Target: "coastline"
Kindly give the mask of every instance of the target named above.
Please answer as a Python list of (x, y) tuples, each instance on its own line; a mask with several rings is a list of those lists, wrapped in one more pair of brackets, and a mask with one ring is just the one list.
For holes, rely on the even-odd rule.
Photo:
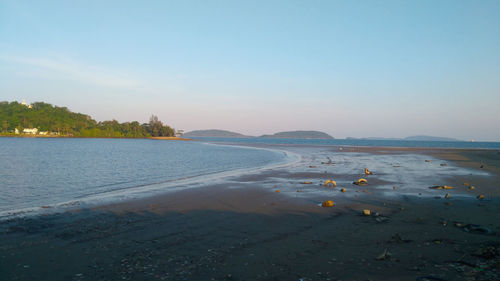
[(23, 135), (17, 134), (11, 134), (7, 135), (3, 134), (0, 134), (0, 137), (24, 138), (65, 138), (86, 139), (143, 139), (164, 140), (178, 140), (189, 141), (194, 140), (189, 138), (175, 137), (140, 137), (136, 138), (122, 137), (88, 137), (72, 136), (50, 135), (39, 135), (21, 134)]
[[(222, 183), (204, 185), (173, 193), (36, 218), (16, 219), (0, 223), (1, 251), (0, 263), (10, 270), (0, 270), (0, 279), (15, 280), (37, 279), (42, 280), (145, 280), (149, 279), (166, 280), (336, 280), (426, 280), (419, 277), (431, 276), (440, 280), (492, 280), (498, 277), (500, 221), (498, 151), (484, 150), (350, 148), (326, 147), (307, 147), (305, 153), (312, 155), (292, 165), (235, 176)], [(453, 176), (440, 176), (441, 183), (453, 185), (455, 189), (442, 192), (440, 198), (403, 195), (389, 198), (377, 187), (386, 185), (383, 174), (368, 175), (369, 186), (341, 185), (357, 197), (350, 197), (339, 191), (339, 187), (327, 190), (335, 202), (334, 208), (322, 208), (318, 206), (328, 193), (315, 192), (318, 183), (329, 177), (344, 178), (334, 171), (348, 164), (340, 158), (336, 166), (320, 164), (329, 155), (355, 153), (356, 157), (392, 157), (398, 155), (417, 154), (422, 156), (411, 160), (432, 157), (431, 169), (456, 172)], [(369, 209), (378, 216), (361, 216), (362, 209)], [(302, 185), (298, 182), (305, 178), (310, 179), (315, 185)], [(469, 191), (464, 182), (475, 185), (476, 189)], [(480, 201), (474, 197), (483, 193), (488, 197)], [(450, 199), (443, 198), (446, 192), (452, 194)], [(58, 266), (63, 260), (66, 265), (62, 270)], [(394, 167), (394, 173), (407, 173)], [(347, 174), (346, 179), (354, 178), (354, 174)], [(308, 168), (311, 162), (319, 168)], [(439, 166), (444, 161), (448, 166)]]
[(177, 140), (188, 141), (192, 141), (193, 139), (188, 138), (176, 137), (151, 137), (148, 139), (159, 140)]
[(204, 145), (225, 146), (253, 150), (251, 149), (261, 150), (284, 155), (283, 159), (261, 166), (237, 168), (178, 178), (161, 182), (136, 186), (123, 189), (113, 190), (83, 197), (75, 198), (67, 201), (63, 201), (41, 205), (9, 210), (0, 211), (0, 222), (18, 218), (31, 218), (58, 213), (70, 212), (75, 210), (97, 208), (110, 205), (114, 205), (121, 202), (131, 202), (143, 200), (148, 200), (160, 196), (175, 196), (176, 193), (186, 190), (200, 188), (208, 185), (215, 186), (227, 184), (228, 179), (250, 173), (257, 173), (271, 169), (282, 168), (293, 164), (300, 160), (300, 155), (275, 148), (269, 148), (215, 144), (213, 143), (201, 143)]

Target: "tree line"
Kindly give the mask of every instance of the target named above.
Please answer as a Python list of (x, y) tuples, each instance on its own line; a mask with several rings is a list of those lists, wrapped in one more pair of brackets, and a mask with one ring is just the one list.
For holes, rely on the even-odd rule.
[(16, 102), (6, 102), (0, 102), (0, 131), (4, 134), (13, 134), (16, 128), (21, 132), (25, 128), (36, 128), (40, 131), (56, 132), (60, 135), (68, 136), (81, 137), (140, 138), (155, 136), (175, 136), (175, 130), (169, 126), (162, 123), (157, 116), (152, 115), (148, 123), (141, 124), (137, 121), (120, 123), (115, 120), (97, 122), (88, 115), (71, 112), (68, 108), (55, 106), (42, 102), (38, 102), (31, 104), (31, 108), (26, 105)]

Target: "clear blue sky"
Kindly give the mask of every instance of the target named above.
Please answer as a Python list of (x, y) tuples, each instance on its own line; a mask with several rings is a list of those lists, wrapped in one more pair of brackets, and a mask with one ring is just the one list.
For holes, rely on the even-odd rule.
[(402, 1), (179, 1), (46, 1), (0, 0), (0, 100), (44, 101), (90, 115), (99, 120), (146, 121), (152, 113), (173, 127), (186, 130), (219, 128), (255, 135), (287, 130), (311, 129), (324, 131), (336, 137), (399, 137), (422, 134), (468, 139), (500, 141), (500, 1)]

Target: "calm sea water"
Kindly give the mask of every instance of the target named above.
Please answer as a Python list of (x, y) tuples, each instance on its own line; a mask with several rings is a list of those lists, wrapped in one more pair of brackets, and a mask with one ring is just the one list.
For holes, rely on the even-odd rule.
[(212, 145), (199, 142), (171, 141), (159, 141), (143, 139), (56, 139), (34, 138), (0, 138), (0, 212), (36, 207), (66, 202), (113, 191), (128, 189), (225, 171), (263, 166), (286, 160), (284, 154), (274, 151)]
[[(283, 152), (268, 150), (207, 144), (205, 142), (163, 141), (140, 139), (56, 139), (34, 138), (0, 138), (0, 214), (16, 210), (34, 208), (66, 202), (91, 200), (108, 193), (112, 197), (115, 193), (133, 190), (136, 194), (147, 191), (148, 187), (155, 186), (155, 191), (170, 189), (169, 183), (182, 179), (191, 179), (202, 175), (215, 174), (221, 172), (258, 167), (274, 164), (284, 163), (290, 160)], [(346, 140), (342, 139), (324, 140), (255, 138), (244, 139), (236, 138), (199, 138), (209, 142), (279, 144), (366, 146), (421, 147), (452, 148), (477, 148), (500, 149), (500, 142), (456, 142), (373, 140)]]
[(331, 145), (354, 146), (364, 146), (387, 147), (411, 147), (434, 148), (470, 148), (493, 149), (500, 149), (500, 142), (477, 142), (455, 141), (415, 141), (393, 140), (372, 140), (350, 139), (291, 139), (269, 138), (195, 138), (201, 140), (215, 142), (240, 143), (250, 143), (273, 144), (287, 144), (310, 145)]

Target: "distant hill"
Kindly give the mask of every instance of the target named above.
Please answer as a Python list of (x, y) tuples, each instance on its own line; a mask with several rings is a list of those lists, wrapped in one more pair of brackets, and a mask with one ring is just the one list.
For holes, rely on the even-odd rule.
[(403, 139), (403, 140), (414, 141), (461, 141), (453, 138), (441, 137), (432, 136), (418, 135), (416, 136), (410, 136)]
[(267, 138), (286, 138), (307, 139), (333, 139), (333, 137), (323, 132), (317, 131), (290, 131), (286, 132), (282, 132), (276, 133), (272, 135), (264, 135), (260, 137)]
[(213, 129), (211, 130), (196, 130), (188, 132), (183, 134), (183, 137), (193, 138), (194, 137), (205, 137), (224, 138), (248, 138), (252, 136), (247, 136), (239, 133), (223, 130), (219, 130)]
[(376, 137), (372, 137), (358, 138), (352, 137), (348, 137), (345, 139), (356, 140), (404, 140), (401, 138), (390, 138)]

